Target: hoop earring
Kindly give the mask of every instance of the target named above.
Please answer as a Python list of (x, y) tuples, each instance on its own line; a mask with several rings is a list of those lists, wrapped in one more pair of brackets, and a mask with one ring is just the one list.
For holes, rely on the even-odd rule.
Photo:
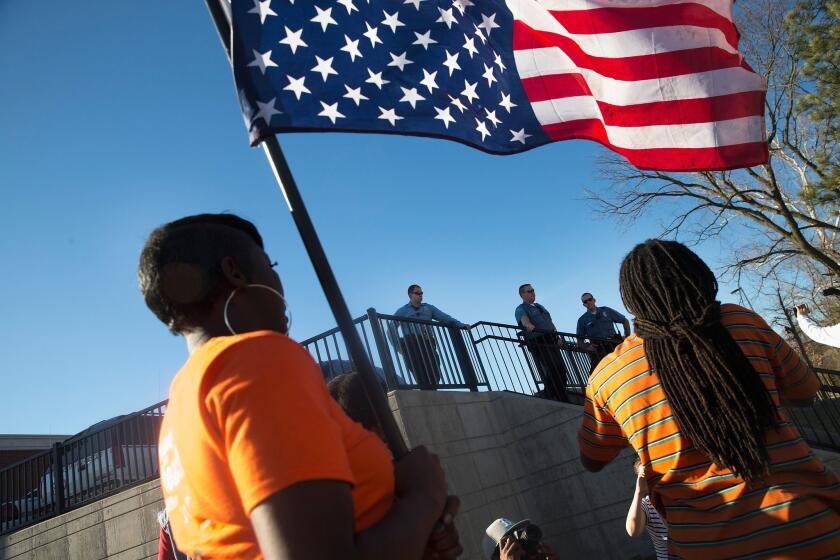
[(225, 303), (223, 311), (223, 319), (226, 326), (232, 335), (237, 335), (230, 323), (228, 315), (228, 311), (229, 305), (236, 293), (242, 288), (261, 288), (270, 291), (279, 297), (282, 301), (285, 309), (286, 325), (286, 332), (282, 334), (287, 334), (291, 325), (291, 316), (286, 305), (286, 301), (283, 295), (275, 289), (269, 286), (261, 284), (249, 284), (244, 286), (235, 288), (228, 297)]

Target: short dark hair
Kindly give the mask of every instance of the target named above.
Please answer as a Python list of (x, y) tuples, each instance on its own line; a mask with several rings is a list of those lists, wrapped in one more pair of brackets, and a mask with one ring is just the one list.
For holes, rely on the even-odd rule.
[(369, 431), (377, 431), (380, 426), (364, 386), (363, 381), (359, 374), (355, 372), (346, 374), (338, 375), (328, 383), (327, 387), (329, 392), (349, 417), (360, 424)]
[(585, 300), (585, 296), (590, 296), (594, 298), (593, 294), (588, 292), (585, 292), (580, 296), (582, 301), (584, 298)]
[(420, 288), (420, 286), (416, 284), (413, 284), (408, 287), (407, 292), (410, 295), (415, 288)]
[[(231, 257), (245, 274), (251, 275), (251, 263), (248, 253), (255, 245), (262, 250), (263, 241), (256, 227), (251, 222), (232, 214), (201, 214), (181, 218), (158, 227), (149, 235), (141, 252), (138, 271), (139, 286), (148, 307), (169, 329), (173, 334), (179, 334), (196, 325), (195, 321), (208, 311), (224, 286), (221, 262), (225, 257)], [(202, 274), (202, 282), (196, 299), (187, 303), (172, 301), (163, 289), (166, 266), (174, 264), (187, 264), (198, 268)]]
[(518, 291), (519, 295), (521, 295), (526, 287), (531, 285), (530, 283), (526, 283), (519, 286)]

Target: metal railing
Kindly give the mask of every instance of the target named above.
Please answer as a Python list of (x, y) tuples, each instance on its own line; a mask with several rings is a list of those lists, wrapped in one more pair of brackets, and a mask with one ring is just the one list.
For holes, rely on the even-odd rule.
[(163, 402), (138, 412), (99, 423), (43, 452), (0, 470), (0, 534), (7, 533), (87, 504), (124, 489), (156, 478), (159, 472), (157, 450), (158, 434), (167, 403)]
[[(375, 309), (369, 309), (366, 315), (356, 318), (355, 323), (371, 360), (385, 389), (422, 389), (487, 391), (510, 391), (530, 395), (546, 392), (545, 382), (563, 376), (570, 395), (582, 396), (593, 361), (593, 354), (582, 349), (576, 336), (570, 333), (537, 331), (528, 334), (518, 326), (483, 321), (464, 329), (432, 321), (413, 319), (378, 313)], [(301, 342), (319, 363), (326, 380), (355, 370), (339, 330), (335, 328)], [(585, 339), (586, 344), (593, 343), (602, 349), (611, 349), (616, 341)]]
[(808, 407), (788, 409), (790, 417), (806, 441), (811, 445), (834, 451), (840, 451), (840, 371), (831, 370), (822, 368), (813, 368), (820, 382), (820, 387), (814, 403)]
[[(582, 403), (588, 377), (594, 363), (615, 345), (615, 341), (586, 339), (587, 351), (580, 346), (576, 336), (570, 333), (526, 332), (518, 326), (483, 321), (464, 329), (433, 322), (380, 314), (371, 308), (354, 322), (380, 380), (383, 390), (408, 389), (491, 391), (509, 391), (527, 395), (554, 396), (552, 381), (562, 377), (568, 399), (572, 402)], [(102, 422), (44, 452), (0, 470), (0, 534), (8, 533), (158, 477), (157, 440), (166, 405), (165, 401), (138, 412)], [(817, 368), (821, 386), (814, 407), (790, 410), (791, 418), (807, 441), (815, 446), (840, 452), (840, 372)], [(337, 327), (301, 342), (318, 362), (327, 381), (338, 375), (356, 370)]]

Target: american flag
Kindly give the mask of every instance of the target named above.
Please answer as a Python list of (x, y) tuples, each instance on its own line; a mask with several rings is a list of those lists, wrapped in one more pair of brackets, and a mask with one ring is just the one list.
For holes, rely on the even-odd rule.
[(597, 141), (641, 168), (679, 171), (727, 169), (757, 165), (767, 161), (764, 121), (764, 80), (752, 71), (738, 50), (738, 34), (731, 17), (733, 0), (232, 0), (234, 77), (252, 146), (273, 133), (293, 131), (335, 131), (388, 133), (446, 138), (495, 154), (513, 154), (559, 140), (576, 138)]

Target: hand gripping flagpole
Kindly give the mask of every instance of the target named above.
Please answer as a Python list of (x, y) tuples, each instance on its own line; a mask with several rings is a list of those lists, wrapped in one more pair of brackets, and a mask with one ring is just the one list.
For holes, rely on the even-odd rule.
[[(276, 136), (271, 136), (264, 140), (262, 145), (298, 230), (344, 339), (350, 357), (363, 381), (367, 395), (395, 459), (399, 459), (407, 453), (407, 448), (375, 374), (372, 364), (364, 348), (324, 251)], [(231, 49), (231, 19), (228, 0), (205, 0), (229, 60), (232, 64)]]

